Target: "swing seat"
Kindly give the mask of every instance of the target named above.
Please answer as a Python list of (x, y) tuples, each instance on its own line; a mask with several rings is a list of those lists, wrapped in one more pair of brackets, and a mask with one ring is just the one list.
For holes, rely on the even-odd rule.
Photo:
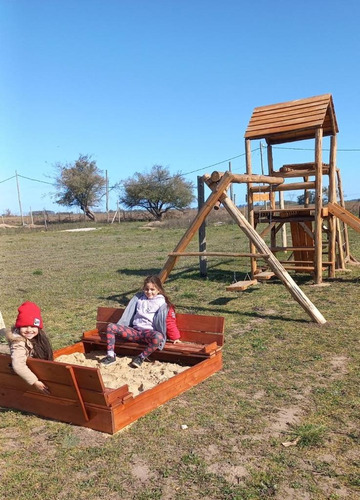
[(226, 291), (243, 291), (250, 287), (250, 286), (254, 285), (258, 283), (257, 279), (252, 279), (254, 280), (249, 280), (239, 281), (232, 284), (226, 287)]
[(274, 275), (275, 277), (275, 273), (271, 271), (263, 271), (255, 274), (257, 280), (260, 281), (265, 281), (271, 279)]

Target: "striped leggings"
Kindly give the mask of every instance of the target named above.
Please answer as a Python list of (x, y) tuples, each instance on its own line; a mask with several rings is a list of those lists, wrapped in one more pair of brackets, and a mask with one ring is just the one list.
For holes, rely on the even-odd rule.
[(110, 323), (109, 323), (106, 330), (107, 350), (114, 350), (115, 342), (116, 338), (119, 339), (131, 342), (138, 342), (148, 344), (144, 350), (140, 355), (144, 360), (157, 349), (164, 338), (163, 334), (157, 331), (148, 329), (137, 329), (132, 327)]

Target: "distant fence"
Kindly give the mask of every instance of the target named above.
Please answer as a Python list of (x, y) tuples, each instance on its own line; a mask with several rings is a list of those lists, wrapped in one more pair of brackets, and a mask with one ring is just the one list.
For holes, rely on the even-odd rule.
[[(83, 213), (61, 212), (57, 213), (50, 211), (44, 211), (42, 212), (37, 212), (27, 213), (22, 216), (6, 215), (2, 215), (0, 221), (2, 224), (13, 225), (46, 225), (68, 223), (74, 223), (91, 222)], [(118, 223), (136, 221), (148, 221), (153, 220), (153, 217), (145, 211), (121, 211), (116, 212), (102, 213), (95, 213), (96, 218), (96, 222), (103, 223)]]

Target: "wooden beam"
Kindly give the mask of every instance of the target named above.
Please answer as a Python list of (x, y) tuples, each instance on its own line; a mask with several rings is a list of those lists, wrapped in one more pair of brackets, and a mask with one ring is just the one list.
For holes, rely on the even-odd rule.
[(287, 246), (283, 246), (281, 247), (270, 247), (270, 250), (274, 253), (278, 252), (293, 251), (299, 251), (314, 252), (316, 248), (312, 247), (299, 247)]
[[(341, 177), (339, 168), (336, 170), (337, 182), (337, 183), (339, 195), (340, 206), (344, 208), (345, 208), (345, 203)], [(346, 223), (344, 226), (344, 242), (345, 260), (347, 261), (351, 260), (348, 230)]]
[[(205, 200), (204, 189), (204, 178), (199, 175), (197, 179), (198, 193), (198, 211), (200, 211), (203, 205)], [(199, 251), (202, 252), (206, 251), (206, 224), (204, 220), (200, 226), (198, 232), (199, 247)], [(206, 257), (200, 257), (199, 261), (200, 277), (207, 277), (207, 264)]]
[(315, 189), (315, 182), (311, 181), (307, 181), (309, 182), (302, 182), (282, 184), (275, 186), (269, 187), (271, 186), (254, 186), (250, 187), (251, 192), (255, 193), (258, 192), (268, 192), (273, 191), (277, 192), (298, 190), (307, 189)]
[(271, 222), (260, 234), (260, 235), (262, 238), (267, 235), (276, 224), (275, 222)]
[[(255, 220), (254, 209), (253, 194), (251, 190), (252, 183), (247, 183), (247, 199), (248, 219), (251, 226), (255, 228)], [(251, 139), (245, 139), (246, 166), (246, 172), (248, 176), (252, 175), (251, 145)], [(257, 259), (251, 258), (250, 259), (251, 277), (253, 278), (257, 267), (256, 260)], [(250, 253), (255, 253), (255, 247), (252, 241), (249, 239), (249, 247)]]
[(354, 229), (355, 231), (360, 232), (360, 219), (347, 210), (336, 203), (329, 203), (328, 206), (330, 212), (341, 220), (346, 224)]
[(191, 256), (213, 256), (244, 257), (248, 257), (261, 258), (265, 259), (269, 256), (268, 252), (267, 254), (253, 253), (243, 253), (223, 252), (172, 252), (167, 255), (172, 256), (182, 256), (186, 257)]
[[(336, 135), (331, 136), (330, 145), (330, 160), (329, 183), (329, 202), (336, 203), (337, 199), (336, 192), (336, 160), (337, 140)], [(338, 220), (330, 215), (328, 222), (328, 226), (330, 234), (329, 241), (328, 256), (329, 260), (334, 262), (333, 266), (329, 268), (328, 272), (330, 277), (334, 279), (335, 275), (336, 244), (336, 237), (339, 227)], [(341, 248), (341, 256), (339, 256), (342, 263), (339, 267), (344, 267), (343, 250)]]
[[(204, 203), (190, 226), (174, 250), (174, 252), (182, 252), (185, 250), (195, 233), (199, 228), (216, 203), (223, 195), (224, 191), (226, 192), (231, 181), (232, 175), (228, 172), (226, 172), (216, 188)], [(159, 278), (164, 282), (174, 267), (179, 256), (169, 256), (163, 268), (159, 274)]]
[(80, 405), (81, 410), (83, 414), (85, 421), (89, 422), (89, 417), (82, 397), (80, 391), (74, 372), (74, 368), (72, 366), (68, 365), (66, 367), (69, 371), (75, 391)]
[(314, 230), (315, 254), (314, 263), (315, 261), (315, 283), (318, 284), (322, 283), (322, 210), (322, 191), (323, 181), (322, 177), (323, 173), (322, 168), (322, 147), (323, 131), (321, 127), (318, 127), (315, 132), (315, 167), (316, 171), (315, 180), (316, 184), (315, 195), (315, 225)]
[[(313, 320), (319, 324), (325, 324), (326, 320), (320, 312), (297, 285), (289, 274), (272, 253), (270, 252), (269, 258), (267, 259), (267, 263), (272, 270), (283, 283), (293, 297), (310, 316)], [(222, 204), (254, 245), (259, 252), (264, 254), (269, 252), (269, 248), (264, 241), (239, 210), (233, 203), (228, 196), (224, 195), (221, 199)]]
[[(285, 180), (280, 177), (282, 176), (276, 177), (264, 175), (253, 174), (247, 173), (249, 174), (232, 174), (232, 182), (237, 183), (254, 183), (277, 184), (281, 184)], [(224, 176), (226, 172), (225, 173), (214, 171), (211, 175), (211, 182), (217, 182)]]

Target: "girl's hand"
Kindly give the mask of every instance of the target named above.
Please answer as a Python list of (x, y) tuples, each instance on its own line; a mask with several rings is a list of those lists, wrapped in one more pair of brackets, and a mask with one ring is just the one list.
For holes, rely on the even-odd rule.
[(39, 380), (33, 384), (33, 386), (36, 390), (45, 394), (50, 394), (50, 392), (48, 388), (44, 383)]
[(174, 344), (181, 343), (181, 340), (179, 339), (173, 341)]

